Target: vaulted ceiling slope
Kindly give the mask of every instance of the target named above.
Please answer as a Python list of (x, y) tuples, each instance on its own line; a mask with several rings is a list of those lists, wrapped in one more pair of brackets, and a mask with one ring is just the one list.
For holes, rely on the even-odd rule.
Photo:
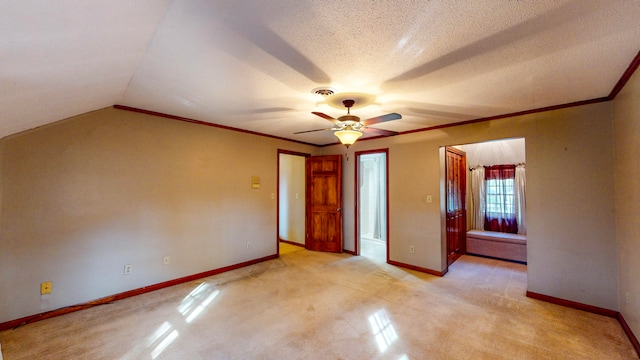
[[(607, 96), (640, 50), (640, 1), (616, 0), (462, 1), (436, 1), (252, 0), (1, 0), (0, 5), (0, 137), (76, 115), (118, 104), (316, 144), (336, 142), (331, 132), (292, 133), (332, 126), (328, 121), (310, 113), (315, 110), (337, 117), (346, 113), (339, 100), (351, 97), (358, 101), (351, 112), (364, 119), (392, 112), (403, 114), (403, 119), (374, 125), (379, 128), (401, 132)], [(331, 87), (336, 93), (326, 98), (311, 92), (318, 87)]]

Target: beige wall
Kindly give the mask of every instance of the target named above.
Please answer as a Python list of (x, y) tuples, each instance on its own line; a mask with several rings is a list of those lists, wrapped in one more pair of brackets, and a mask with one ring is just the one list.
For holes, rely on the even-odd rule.
[(640, 127), (640, 73), (637, 71), (619, 94), (614, 102), (615, 165), (616, 189), (615, 195), (616, 213), (616, 225), (619, 261), (618, 266), (618, 290), (620, 302), (620, 311), (636, 336), (640, 336), (640, 282), (637, 277), (640, 272)]
[[(13, 136), (1, 140), (0, 275), (0, 322), (9, 320), (229, 265), (276, 254), (276, 216), (277, 148), (308, 153), (318, 152), (316, 147), (107, 108)], [(39, 286), (42, 281), (53, 281), (53, 293), (47, 298), (40, 297)], [(261, 189), (252, 190), (250, 178), (255, 175), (261, 178)], [(132, 275), (123, 276), (124, 264), (133, 264)], [(170, 265), (163, 265), (164, 255), (170, 255)]]
[[(440, 271), (446, 268), (441, 210), (442, 206), (440, 148), (448, 145), (474, 143), (490, 140), (509, 138), (526, 138), (528, 204), (528, 290), (535, 292), (614, 310), (618, 308), (616, 288), (616, 263), (613, 188), (612, 106), (609, 102), (554, 111), (368, 141), (360, 141), (349, 149), (349, 159), (344, 170), (344, 209), (353, 209), (354, 169), (353, 152), (389, 147), (390, 228), (390, 259), (400, 262)], [(354, 242), (353, 212), (345, 211), (345, 248), (352, 251)], [(346, 152), (344, 147), (336, 145), (322, 150), (325, 154)], [(415, 246), (415, 254), (409, 254), (409, 245)], [(433, 195), (433, 203), (426, 202), (427, 195)]]
[[(277, 148), (308, 153), (345, 154), (344, 146), (316, 148), (299, 144), (122, 111), (105, 109), (0, 140), (0, 274), (0, 322), (236, 263), (276, 254), (276, 201), (270, 197), (277, 189)], [(344, 163), (344, 220), (345, 249), (354, 250), (354, 151), (389, 148), (389, 201), (390, 259), (434, 270), (445, 270), (441, 218), (441, 189), (440, 148), (447, 145), (473, 143), (489, 140), (522, 137), (526, 139), (528, 199), (528, 290), (609, 309), (618, 310), (614, 201), (612, 102), (355, 143)], [(53, 280), (53, 293), (49, 299), (39, 297), (39, 282)], [(630, 239), (637, 239), (637, 221), (630, 226), (626, 219), (618, 215), (619, 228), (628, 228)], [(636, 270), (628, 259), (620, 263), (621, 282)], [(251, 190), (251, 175), (262, 177), (260, 190)], [(637, 150), (637, 139), (629, 137), (624, 149)], [(124, 264), (133, 264), (133, 273), (125, 277), (122, 273)], [(162, 256), (171, 255), (171, 265), (162, 266)], [(628, 285), (633, 302), (639, 287)], [(638, 313), (637, 307), (628, 308), (629, 318)], [(637, 220), (637, 202), (630, 205)], [(637, 120), (620, 122), (637, 126)], [(415, 246), (415, 255), (408, 252), (410, 245)], [(427, 195), (433, 195), (433, 204), (426, 201)], [(634, 189), (632, 182), (621, 184)]]

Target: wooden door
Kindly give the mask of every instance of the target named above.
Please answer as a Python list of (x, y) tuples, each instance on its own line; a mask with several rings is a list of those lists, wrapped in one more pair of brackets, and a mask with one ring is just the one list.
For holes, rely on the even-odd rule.
[(343, 247), (342, 224), (342, 155), (333, 156), (314, 156), (308, 158), (307, 175), (308, 192), (307, 197), (307, 236), (306, 247), (310, 250), (333, 252), (342, 252)]
[(462, 151), (448, 146), (446, 149), (446, 223), (447, 245), (447, 266), (456, 261), (460, 256), (466, 252), (465, 246), (466, 242), (466, 210), (465, 206), (466, 186), (466, 154)]

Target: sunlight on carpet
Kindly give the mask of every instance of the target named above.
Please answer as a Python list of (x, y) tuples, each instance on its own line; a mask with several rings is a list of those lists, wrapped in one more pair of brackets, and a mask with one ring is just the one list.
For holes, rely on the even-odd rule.
[(280, 243), (280, 252), (279, 250), (280, 255), (294, 252), (299, 251), (304, 249), (304, 247), (300, 246), (292, 245), (287, 243), (281, 242)]

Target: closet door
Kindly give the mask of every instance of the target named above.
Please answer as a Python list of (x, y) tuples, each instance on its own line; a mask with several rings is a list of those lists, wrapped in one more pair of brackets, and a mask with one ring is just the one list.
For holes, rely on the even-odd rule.
[(307, 231), (306, 248), (310, 250), (342, 253), (343, 248), (342, 219), (342, 154), (333, 156), (310, 156), (307, 161), (307, 189), (308, 193), (307, 200)]
[(446, 230), (447, 238), (447, 266), (456, 261), (459, 257), (465, 253), (466, 233), (466, 211), (465, 207), (466, 185), (466, 154), (462, 151), (448, 146), (446, 149)]

